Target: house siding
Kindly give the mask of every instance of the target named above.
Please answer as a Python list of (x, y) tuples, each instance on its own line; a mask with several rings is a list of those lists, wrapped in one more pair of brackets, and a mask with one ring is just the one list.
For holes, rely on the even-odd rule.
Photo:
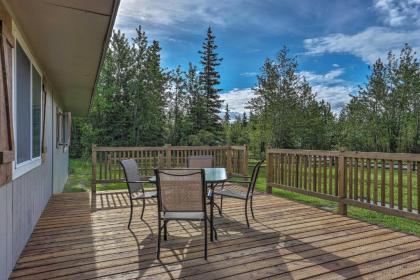
[[(53, 156), (53, 193), (59, 193), (63, 191), (66, 182), (68, 178), (69, 162), (69, 147), (63, 148), (63, 146), (57, 146), (56, 137), (54, 137), (53, 142), (53, 146), (54, 151)], [(53, 109), (54, 113), (52, 117), (53, 117), (53, 126), (55, 130), (57, 122), (57, 112), (58, 106), (54, 106)]]
[(39, 218), (53, 193), (62, 191), (68, 176), (68, 151), (63, 151), (62, 147), (56, 148), (55, 137), (55, 109), (60, 106), (55, 102), (51, 92), (47, 92), (45, 136), (47, 151), (45, 161), (39, 166), (9, 183), (0, 187), (0, 280), (7, 279), (12, 271), (14, 266), (26, 244)]

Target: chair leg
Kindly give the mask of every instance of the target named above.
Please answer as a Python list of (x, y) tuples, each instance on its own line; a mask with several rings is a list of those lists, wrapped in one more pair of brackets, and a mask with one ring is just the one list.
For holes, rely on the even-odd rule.
[(158, 221), (158, 236), (157, 253), (157, 259), (160, 259), (160, 255), (161, 239), (161, 231), (162, 229), (161, 224), (161, 220), (159, 216)]
[(133, 203), (131, 199), (130, 200), (130, 216), (128, 225), (128, 229), (130, 229), (132, 219), (133, 211)]
[(142, 207), (141, 218), (140, 216), (141, 220), (143, 220), (143, 216), (145, 209), (145, 201), (146, 203), (145, 199), (142, 199)]
[(207, 256), (208, 242), (208, 233), (207, 222), (207, 218), (205, 218), (204, 221), (204, 228), (205, 238), (204, 259), (207, 260)]
[(167, 241), (167, 222), (165, 219), (164, 224), (164, 240)]
[(247, 226), (249, 228), (250, 227), (249, 223), (247, 209), (248, 211), (247, 207), (248, 208), (247, 206), (248, 202), (249, 201), (245, 200), (245, 214)]
[(221, 195), (220, 202), (220, 214), (222, 215), (223, 201), (223, 195)]
[(255, 221), (255, 218), (253, 208), (253, 198), (251, 195), (250, 201), (250, 205), (252, 217)]

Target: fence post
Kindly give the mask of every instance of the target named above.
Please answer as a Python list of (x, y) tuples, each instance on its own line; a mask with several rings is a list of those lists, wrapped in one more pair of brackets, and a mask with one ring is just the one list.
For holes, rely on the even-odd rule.
[(243, 166), (243, 170), (242, 175), (247, 176), (248, 174), (248, 160), (249, 154), (248, 147), (245, 143), (244, 148), (244, 155)]
[(226, 166), (228, 175), (231, 175), (232, 173), (232, 152), (233, 154), (232, 146), (228, 146), (226, 157)]
[(344, 200), (346, 197), (346, 178), (345, 169), (346, 171), (344, 151), (340, 149), (340, 153), (338, 159), (338, 191), (339, 203), (338, 201), (339, 213), (341, 215), (347, 215), (347, 206)]
[(172, 164), (172, 157), (171, 146), (172, 146), (171, 144), (167, 144), (166, 147), (166, 166), (167, 168), (171, 168)]
[(266, 178), (266, 193), (271, 194), (272, 192), (272, 188), (270, 184), (272, 180), (271, 181), (272, 173), (272, 154), (269, 147), (268, 149), (267, 147), (266, 154), (266, 160), (267, 158), (266, 166), (266, 173), (267, 171)]
[(97, 161), (96, 144), (92, 144), (92, 157), (91, 155), (92, 161), (92, 172), (91, 185), (91, 189), (92, 195), (95, 195), (96, 193), (96, 165)]

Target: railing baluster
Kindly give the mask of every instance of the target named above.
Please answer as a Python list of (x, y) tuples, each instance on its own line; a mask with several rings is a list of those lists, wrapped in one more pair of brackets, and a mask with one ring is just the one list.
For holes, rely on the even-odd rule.
[(348, 158), (348, 171), (349, 169), (348, 176), (348, 188), (349, 192), (348, 192), (350, 200), (351, 199), (353, 199), (353, 158)]
[(394, 162), (391, 160), (389, 163), (390, 167), (389, 176), (389, 187), (390, 191), (389, 195), (390, 199), (390, 208), (394, 208)]
[(371, 159), (368, 159), (367, 162), (367, 186), (366, 190), (367, 189), (366, 193), (367, 197), (367, 202), (370, 203), (371, 201)]
[(329, 190), (328, 192), (331, 196), (332, 192), (332, 173), (333, 169), (332, 162), (332, 157), (330, 156), (328, 157), (329, 165)]
[(413, 162), (409, 161), (407, 163), (407, 171), (408, 175), (407, 182), (408, 187), (407, 194), (407, 207), (409, 212), (412, 212), (413, 207), (412, 206), (412, 194), (413, 196), (412, 187), (412, 163)]
[(359, 168), (359, 162), (358, 158), (355, 158), (355, 162), (354, 179), (354, 199), (357, 200), (358, 200), (359, 193), (358, 188), (359, 176), (358, 172)]
[(378, 161), (376, 158), (374, 161), (374, 204), (377, 205), (378, 203)]
[(364, 160), (362, 157), (361, 161), (360, 178), (360, 201), (364, 202), (365, 198), (364, 187)]
[(402, 167), (402, 162), (400, 159), (398, 162), (398, 209), (401, 210), (403, 209), (403, 184), (402, 171), (403, 165)]
[(312, 189), (315, 193), (317, 190), (317, 158), (315, 155), (313, 158), (313, 164), (312, 168), (313, 176), (312, 174), (313, 178), (313, 182)]
[(324, 154), (323, 161), (323, 189), (324, 187), (323, 192), (326, 193), (327, 193), (327, 158)]
[(386, 190), (385, 186), (386, 178), (386, 162), (383, 158), (381, 165), (381, 206), (385, 206), (386, 204)]
[(419, 215), (420, 213), (420, 170), (419, 166), (420, 162), (418, 160), (416, 163), (417, 174), (416, 178), (417, 186), (417, 211)]

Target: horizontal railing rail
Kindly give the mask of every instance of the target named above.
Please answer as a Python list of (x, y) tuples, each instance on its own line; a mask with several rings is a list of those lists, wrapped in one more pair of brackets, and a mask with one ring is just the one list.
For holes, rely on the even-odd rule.
[(348, 205), (364, 208), (392, 215), (420, 220), (420, 172), (419, 168), (420, 154), (337, 151), (293, 150), (285, 149), (267, 149), (267, 192), (271, 193), (273, 188), (278, 188), (338, 202), (339, 212), (345, 216)]
[(139, 166), (139, 171), (142, 176), (152, 176), (155, 168), (180, 168), (187, 167), (187, 159), (189, 156), (210, 155), (214, 157), (214, 163), (215, 167), (224, 167), (230, 175), (246, 176), (248, 167), (248, 150), (247, 146), (175, 146), (167, 145), (163, 147), (99, 147), (92, 144), (92, 176), (91, 191), (95, 193), (97, 184), (115, 183), (122, 182), (124, 175), (121, 167), (119, 161), (123, 159), (132, 158), (136, 160)]

